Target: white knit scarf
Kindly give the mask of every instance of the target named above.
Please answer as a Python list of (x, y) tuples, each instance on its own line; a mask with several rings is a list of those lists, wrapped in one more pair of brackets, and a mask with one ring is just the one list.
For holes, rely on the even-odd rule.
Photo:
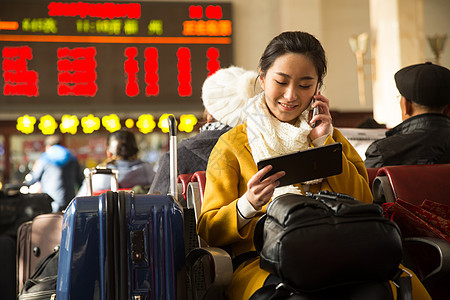
[[(263, 92), (249, 100), (247, 107), (247, 133), (249, 143), (255, 163), (258, 163), (260, 160), (309, 148), (309, 142), (308, 135), (312, 129), (308, 122), (308, 117), (310, 108), (306, 109), (299, 117), (294, 125), (280, 121), (270, 113), (265, 101)], [(286, 193), (290, 193), (303, 194), (294, 184), (288, 186), (280, 187), (275, 189), (273, 197)], [(312, 184), (319, 183), (323, 180), (322, 178), (302, 183), (305, 184)]]

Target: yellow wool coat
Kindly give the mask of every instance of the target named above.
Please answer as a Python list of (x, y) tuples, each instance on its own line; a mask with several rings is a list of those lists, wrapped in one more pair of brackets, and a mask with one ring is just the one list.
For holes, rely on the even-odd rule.
[[(206, 175), (206, 184), (201, 213), (198, 224), (198, 233), (209, 245), (227, 249), (233, 257), (254, 250), (253, 237), (256, 221), (266, 212), (266, 206), (247, 224), (238, 231), (236, 202), (247, 190), (247, 183), (258, 170), (252, 156), (251, 150), (248, 142), (246, 124), (241, 124), (221, 136), (210, 155)], [(368, 183), (368, 175), (363, 161), (353, 147), (338, 130), (334, 129), (332, 134), (326, 139), (325, 144), (331, 144), (337, 142), (342, 143), (342, 174), (326, 178), (322, 183), (310, 187), (310, 192), (316, 193), (320, 190), (327, 190), (350, 195), (366, 203), (372, 203), (373, 199)], [(227, 290), (227, 297), (232, 300), (249, 299), (252, 294), (263, 285), (269, 273), (259, 268), (259, 257), (251, 259), (240, 265), (233, 275), (232, 283)]]

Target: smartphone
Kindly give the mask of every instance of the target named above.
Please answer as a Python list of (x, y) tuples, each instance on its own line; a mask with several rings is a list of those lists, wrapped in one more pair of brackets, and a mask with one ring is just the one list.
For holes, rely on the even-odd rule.
[[(313, 117), (319, 114), (319, 108), (317, 107), (316, 106), (313, 110)], [(315, 95), (318, 95), (319, 87), (318, 83), (317, 85)], [(313, 97), (311, 101), (311, 104), (314, 104), (315, 102), (315, 98)], [(314, 123), (310, 125), (312, 126), (310, 127), (315, 128), (316, 124), (316, 122), (314, 122)]]

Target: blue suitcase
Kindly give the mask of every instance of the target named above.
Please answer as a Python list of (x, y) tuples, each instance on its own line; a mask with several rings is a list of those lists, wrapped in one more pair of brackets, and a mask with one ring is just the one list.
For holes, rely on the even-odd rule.
[[(186, 299), (185, 250), (182, 208), (176, 200), (176, 192), (172, 195), (138, 195), (123, 191), (108, 191), (97, 196), (75, 197), (67, 207), (63, 219), (56, 299), (137, 299)], [(110, 172), (107, 168), (101, 171), (97, 168), (96, 172)], [(174, 159), (176, 163), (176, 149), (175, 151)], [(173, 147), (171, 138), (171, 152)]]

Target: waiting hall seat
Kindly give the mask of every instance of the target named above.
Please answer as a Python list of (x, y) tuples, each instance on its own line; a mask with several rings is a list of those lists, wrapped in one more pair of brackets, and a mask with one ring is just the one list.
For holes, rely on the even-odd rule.
[(425, 199), (444, 204), (450, 204), (450, 199), (449, 195), (450, 187), (450, 164), (435, 164), (433, 165), (414, 165), (384, 166), (379, 169), (372, 185), (372, 189), (375, 203), (395, 202), (398, 198), (415, 205), (420, 205)]
[[(443, 282), (449, 282), (450, 262), (450, 243), (445, 241), (428, 237), (409, 237), (403, 239), (404, 253), (404, 265), (414, 271), (419, 277), (429, 291), (434, 299), (450, 299), (449, 291)], [(449, 165), (439, 166), (434, 165), (434, 167), (424, 166), (419, 167), (415, 166), (404, 168), (410, 172), (402, 170), (403, 166), (389, 167), (385, 167), (380, 170), (376, 169), (368, 170), (369, 174), (369, 180), (380, 180), (379, 176), (384, 176), (386, 180), (384, 183), (390, 185), (392, 180), (393, 184), (399, 184), (390, 188), (392, 193), (390, 202), (395, 202), (394, 194), (398, 197), (406, 197), (415, 191), (404, 191), (405, 187), (398, 188), (406, 182), (410, 182), (411, 178), (403, 182), (400, 176), (412, 177), (420, 180), (421, 176), (416, 175), (422, 168), (425, 175), (429, 177), (420, 184), (416, 182), (412, 187), (413, 190), (424, 184), (423, 190), (427, 190), (433, 187), (428, 180), (436, 180), (435, 184), (442, 184), (443, 188), (438, 190), (445, 190), (449, 191), (450, 186), (447, 182), (449, 169)], [(206, 263), (206, 268), (216, 273), (224, 268), (230, 268), (229, 274), (225, 276), (209, 274), (209, 278), (213, 278), (213, 284), (208, 287), (214, 289), (215, 284), (219, 285), (223, 290), (231, 281), (232, 272), (231, 265), (231, 260), (227, 253), (223, 250), (218, 248), (210, 248), (205, 246), (197, 249), (188, 255), (187, 265), (188, 271), (192, 276), (195, 272), (194, 263), (198, 261), (199, 257), (208, 258), (202, 263)], [(199, 219), (203, 197), (204, 189), (206, 182), (206, 172), (203, 171), (193, 175), (191, 181), (188, 185), (187, 190), (187, 206), (195, 211), (195, 220)], [(222, 294), (206, 292), (196, 299), (221, 299)], [(222, 262), (216, 261), (213, 251), (206, 253), (201, 253), (207, 249), (218, 249), (222, 251), (218, 254), (223, 258)], [(435, 199), (448, 203), (450, 198), (443, 196)], [(423, 194), (433, 196), (435, 193), (425, 193)], [(430, 171), (433, 169), (439, 170), (435, 173)], [(429, 204), (425, 202), (424, 209)], [(426, 183), (431, 185), (426, 188)], [(389, 185), (382, 188), (388, 189)], [(203, 242), (199, 239), (199, 245)], [(448, 195), (447, 192), (442, 195)], [(374, 174), (378, 175), (373, 178)], [(440, 177), (431, 179), (436, 176)]]
[[(186, 187), (186, 197), (187, 205), (184, 211), (185, 219), (185, 227), (188, 228), (185, 232), (186, 240), (188, 244), (186, 248), (186, 264), (189, 281), (189, 289), (193, 295), (193, 299), (218, 300), (224, 299), (224, 290), (231, 282), (233, 270), (231, 256), (223, 249), (214, 247), (210, 247), (196, 234), (196, 227), (197, 221), (200, 215), (206, 181), (206, 171), (198, 171), (191, 175)], [(180, 174), (179, 181), (184, 186), (185, 182), (180, 176), (186, 178), (185, 174)]]
[(437, 164), (433, 165), (416, 165), (386, 166), (379, 169), (373, 183), (372, 189), (374, 197), (374, 202), (382, 205), (388, 217), (395, 221), (401, 230), (403, 238), (404, 257), (403, 264), (413, 270), (417, 275), (429, 292), (433, 299), (450, 299), (450, 291), (444, 282), (450, 282), (450, 164)]

